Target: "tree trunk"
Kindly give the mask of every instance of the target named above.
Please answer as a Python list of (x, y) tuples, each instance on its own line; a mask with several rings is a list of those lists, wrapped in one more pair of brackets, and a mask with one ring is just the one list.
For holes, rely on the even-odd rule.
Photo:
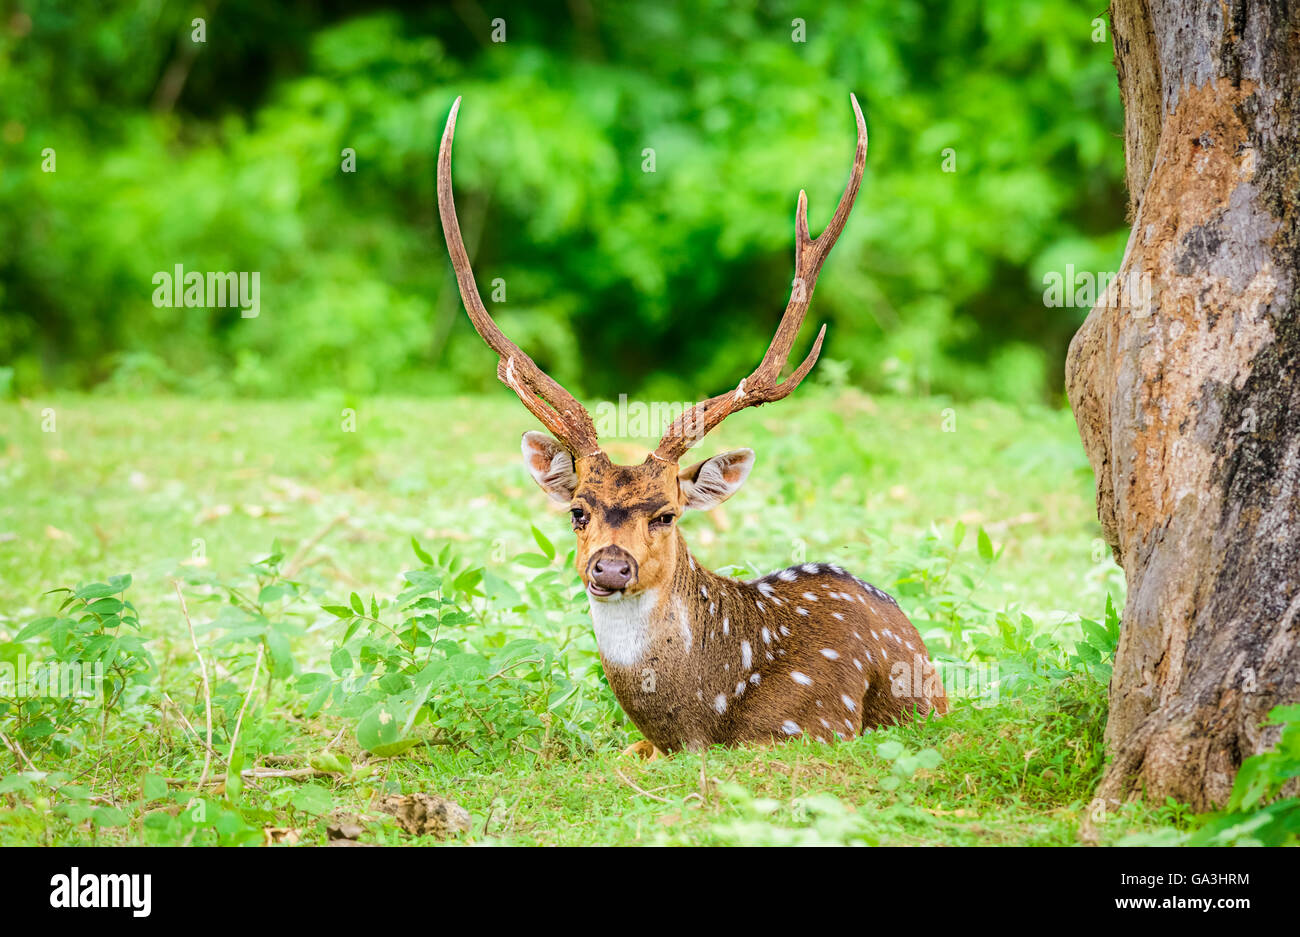
[(1274, 744), (1278, 730), (1259, 727), (1272, 706), (1300, 701), (1300, 209), (1300, 11), (1287, 0), (1112, 0), (1110, 13), (1125, 120), (1127, 175), (1133, 227), (1118, 277), (1071, 342), (1066, 369), (1067, 393), (1096, 476), (1098, 518), (1127, 579), (1128, 595), (1111, 688), (1106, 740), (1113, 758), (1097, 794), (1109, 801), (1142, 794), (1160, 803), (1169, 795), (1202, 811), (1226, 800), (1241, 760)]

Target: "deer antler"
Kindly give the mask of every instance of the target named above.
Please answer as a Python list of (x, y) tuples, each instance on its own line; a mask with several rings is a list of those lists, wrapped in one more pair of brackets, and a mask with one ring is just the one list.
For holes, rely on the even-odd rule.
[(853, 169), (848, 184), (828, 225), (815, 240), (809, 236), (806, 193), (801, 189), (797, 203), (795, 271), (791, 297), (774, 337), (760, 365), (734, 389), (696, 404), (670, 426), (652, 457), (664, 461), (676, 462), (691, 447), (732, 413), (745, 408), (783, 399), (795, 389), (815, 364), (821, 350), (826, 327), (822, 327), (808, 356), (783, 383), (777, 383), (781, 370), (785, 365), (810, 303), (820, 269), (843, 229), (851, 210), (863, 176), (867, 146), (867, 133), (864, 119), (856, 97), (850, 94), (857, 125), (857, 145)]
[(515, 391), (528, 410), (576, 457), (600, 455), (594, 424), (588, 412), (570, 393), (543, 371), (502, 332), (489, 315), (480, 297), (460, 230), (454, 203), (450, 167), (451, 151), (456, 119), (461, 100), (458, 96), (451, 109), (440, 145), (437, 172), (437, 189), (439, 209), (445, 237), (464, 305), (477, 332), (499, 357), (498, 378)]

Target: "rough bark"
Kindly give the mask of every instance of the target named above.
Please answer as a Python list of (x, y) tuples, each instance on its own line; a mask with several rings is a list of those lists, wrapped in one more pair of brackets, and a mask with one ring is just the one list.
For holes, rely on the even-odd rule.
[(1126, 574), (1128, 595), (1111, 689), (1106, 739), (1113, 758), (1098, 793), (1109, 800), (1141, 794), (1159, 801), (1170, 795), (1201, 810), (1224, 802), (1243, 758), (1273, 745), (1277, 732), (1259, 727), (1272, 706), (1300, 700), (1300, 287), (1300, 13), (1293, 3), (1204, 0), (1113, 0), (1110, 11), (1120, 89), (1126, 112), (1125, 145), (1133, 227), (1119, 276), (1070, 344), (1066, 389), (1097, 480), (1097, 509), (1103, 530)]

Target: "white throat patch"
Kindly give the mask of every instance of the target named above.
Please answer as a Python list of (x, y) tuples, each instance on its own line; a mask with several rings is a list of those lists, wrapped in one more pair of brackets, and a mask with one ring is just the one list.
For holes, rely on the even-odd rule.
[(598, 600), (588, 595), (597, 643), (602, 658), (616, 666), (630, 667), (643, 659), (650, 640), (650, 617), (658, 602), (658, 590), (648, 589), (633, 596), (624, 596), (616, 600)]

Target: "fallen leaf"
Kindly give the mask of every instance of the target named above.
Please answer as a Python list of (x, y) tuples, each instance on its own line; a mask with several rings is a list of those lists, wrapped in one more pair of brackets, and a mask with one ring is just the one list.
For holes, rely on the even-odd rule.
[(263, 829), (264, 845), (268, 846), (277, 844), (296, 845), (300, 840), (300, 831), (292, 828), (277, 828), (269, 827)]
[(450, 834), (470, 831), (471, 817), (463, 807), (442, 797), (421, 793), (408, 795), (393, 795), (383, 798), (379, 803), (379, 809), (395, 817), (400, 827), (412, 835), (432, 835), (441, 839)]

